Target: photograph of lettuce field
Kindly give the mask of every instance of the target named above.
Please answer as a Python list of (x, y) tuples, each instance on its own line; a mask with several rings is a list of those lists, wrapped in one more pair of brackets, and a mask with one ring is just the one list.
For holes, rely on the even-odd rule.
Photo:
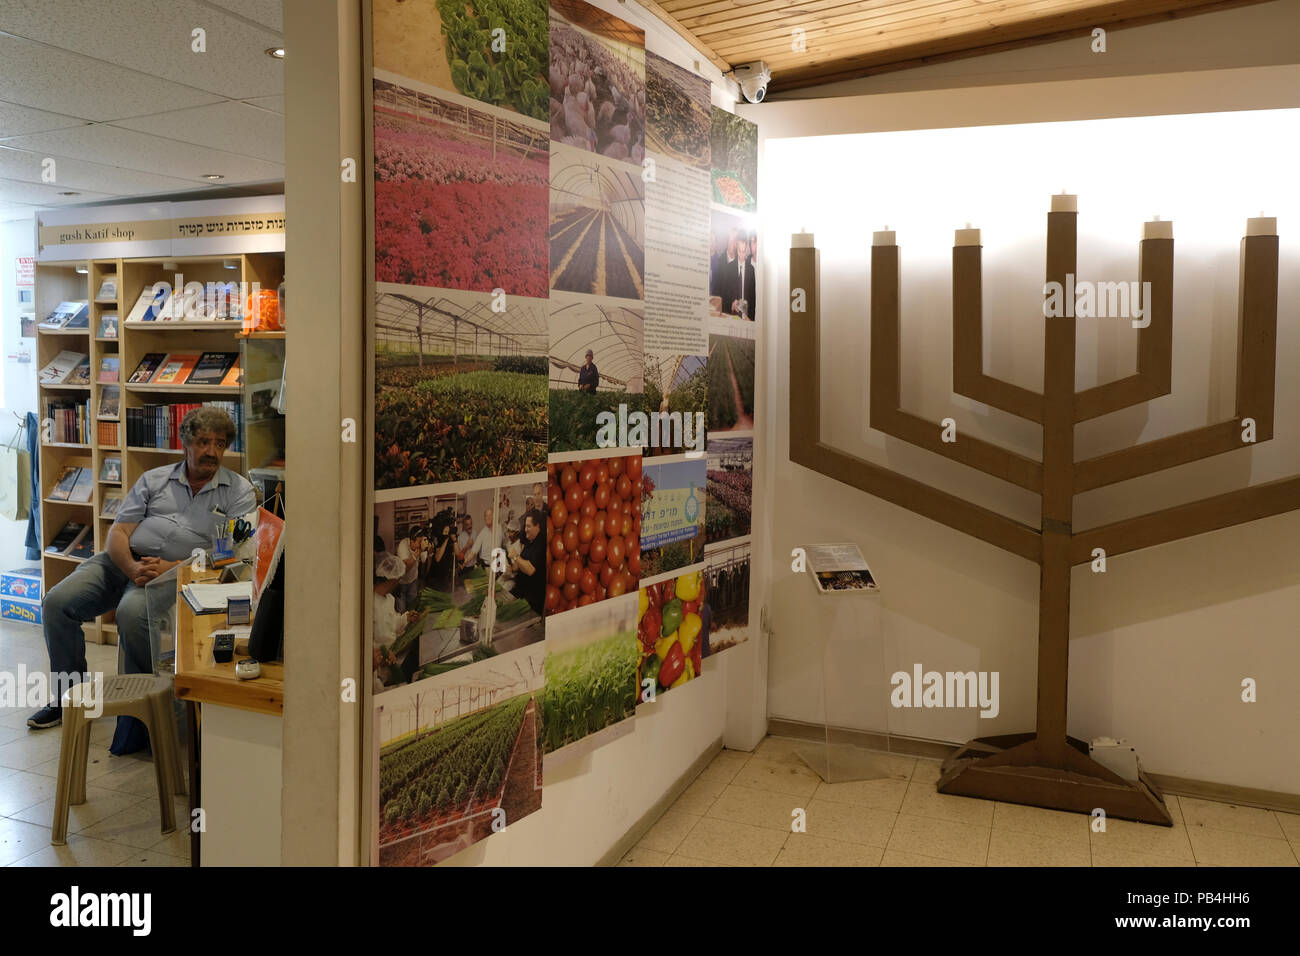
[(375, 380), (375, 488), (391, 489), (545, 470), (547, 448), (549, 399), (546, 352), (548, 339), (545, 301), (510, 297), (505, 312), (494, 312), (491, 294), (429, 289), (381, 283), (377, 285)]
[[(548, 756), (634, 717), (637, 701), (636, 673), (638, 658), (636, 634), (636, 601), (630, 594), (550, 618), (547, 628), (545, 668), (546, 682), (542, 698), (543, 730), (543, 752)], [(565, 753), (576, 757), (579, 747)]]
[(542, 792), (542, 760), (538, 701), (543, 681), (543, 659), (539, 646), (462, 668), (437, 678), (378, 697), (375, 718), (380, 736), (377, 848), (379, 865), (424, 866), (439, 863), (481, 839), (540, 808)]
[(752, 431), (754, 424), (753, 416), (755, 383), (755, 340), (721, 335), (711, 335), (709, 341), (709, 356), (707, 364), (709, 377), (707, 433), (730, 431)]

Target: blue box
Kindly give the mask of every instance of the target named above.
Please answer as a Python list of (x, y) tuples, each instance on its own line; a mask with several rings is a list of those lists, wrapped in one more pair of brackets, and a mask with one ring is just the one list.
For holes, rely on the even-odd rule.
[(38, 602), (31, 602), (5, 597), (0, 597), (0, 618), (38, 625), (42, 624), (42, 605)]
[(29, 567), (0, 572), (0, 596), (9, 596), (25, 601), (41, 601), (41, 569), (37, 567)]

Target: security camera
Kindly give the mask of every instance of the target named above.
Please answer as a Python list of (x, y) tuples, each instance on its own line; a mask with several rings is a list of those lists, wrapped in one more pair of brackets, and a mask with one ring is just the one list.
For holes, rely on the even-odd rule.
[(742, 93), (747, 101), (753, 103), (761, 103), (765, 97), (771, 74), (769, 67), (764, 61), (756, 61), (736, 66), (732, 72), (734, 77), (740, 86)]

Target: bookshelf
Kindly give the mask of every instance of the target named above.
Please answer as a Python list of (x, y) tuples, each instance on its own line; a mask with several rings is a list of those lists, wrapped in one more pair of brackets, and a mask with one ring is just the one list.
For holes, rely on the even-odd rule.
[[(37, 330), (37, 363), (42, 369), (64, 349), (90, 354), (91, 385), (38, 385), (37, 412), (43, 424), (49, 399), (89, 399), (87, 443), (49, 442), (43, 427), (39, 455), (42, 508), (41, 541), (43, 550), (67, 522), (92, 523), (95, 553), (105, 550), (113, 517), (102, 514), (108, 494), (125, 494), (146, 470), (179, 461), (183, 452), (126, 445), (126, 409), (152, 405), (215, 400), (242, 401), (239, 386), (125, 385), (140, 360), (150, 352), (175, 353), (220, 351), (241, 352), (241, 368), (246, 370), (240, 320), (125, 322), (143, 289), (161, 281), (174, 284), (178, 272), (186, 283), (232, 282), (259, 283), (261, 288), (275, 290), (284, 279), (284, 253), (253, 253), (229, 256), (201, 256), (36, 263), (35, 311), (38, 323), (64, 301), (89, 301), (89, 330)], [(115, 441), (102, 440), (97, 419), (104, 386), (98, 379), (102, 357), (116, 355), (119, 359), (120, 406)], [(91, 501), (80, 503), (50, 499), (50, 493), (65, 468), (72, 466), (91, 468), (94, 481)], [(43, 594), (74, 571), (81, 559), (42, 552)], [(84, 626), (87, 640), (97, 643), (117, 643), (112, 612)], [(113, 482), (99, 480), (105, 457), (121, 458), (121, 481)], [(106, 312), (118, 314), (117, 337), (99, 337), (100, 320)], [(246, 474), (249, 460), (244, 453), (226, 452), (223, 466)], [(117, 279), (116, 299), (96, 300), (96, 296), (105, 278)], [(240, 446), (249, 447), (247, 429)]]

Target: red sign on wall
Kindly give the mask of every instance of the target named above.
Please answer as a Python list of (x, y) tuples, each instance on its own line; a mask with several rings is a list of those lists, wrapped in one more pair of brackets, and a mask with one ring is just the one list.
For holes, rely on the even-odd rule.
[(34, 286), (34, 257), (16, 257), (16, 265), (17, 287), (29, 287)]

